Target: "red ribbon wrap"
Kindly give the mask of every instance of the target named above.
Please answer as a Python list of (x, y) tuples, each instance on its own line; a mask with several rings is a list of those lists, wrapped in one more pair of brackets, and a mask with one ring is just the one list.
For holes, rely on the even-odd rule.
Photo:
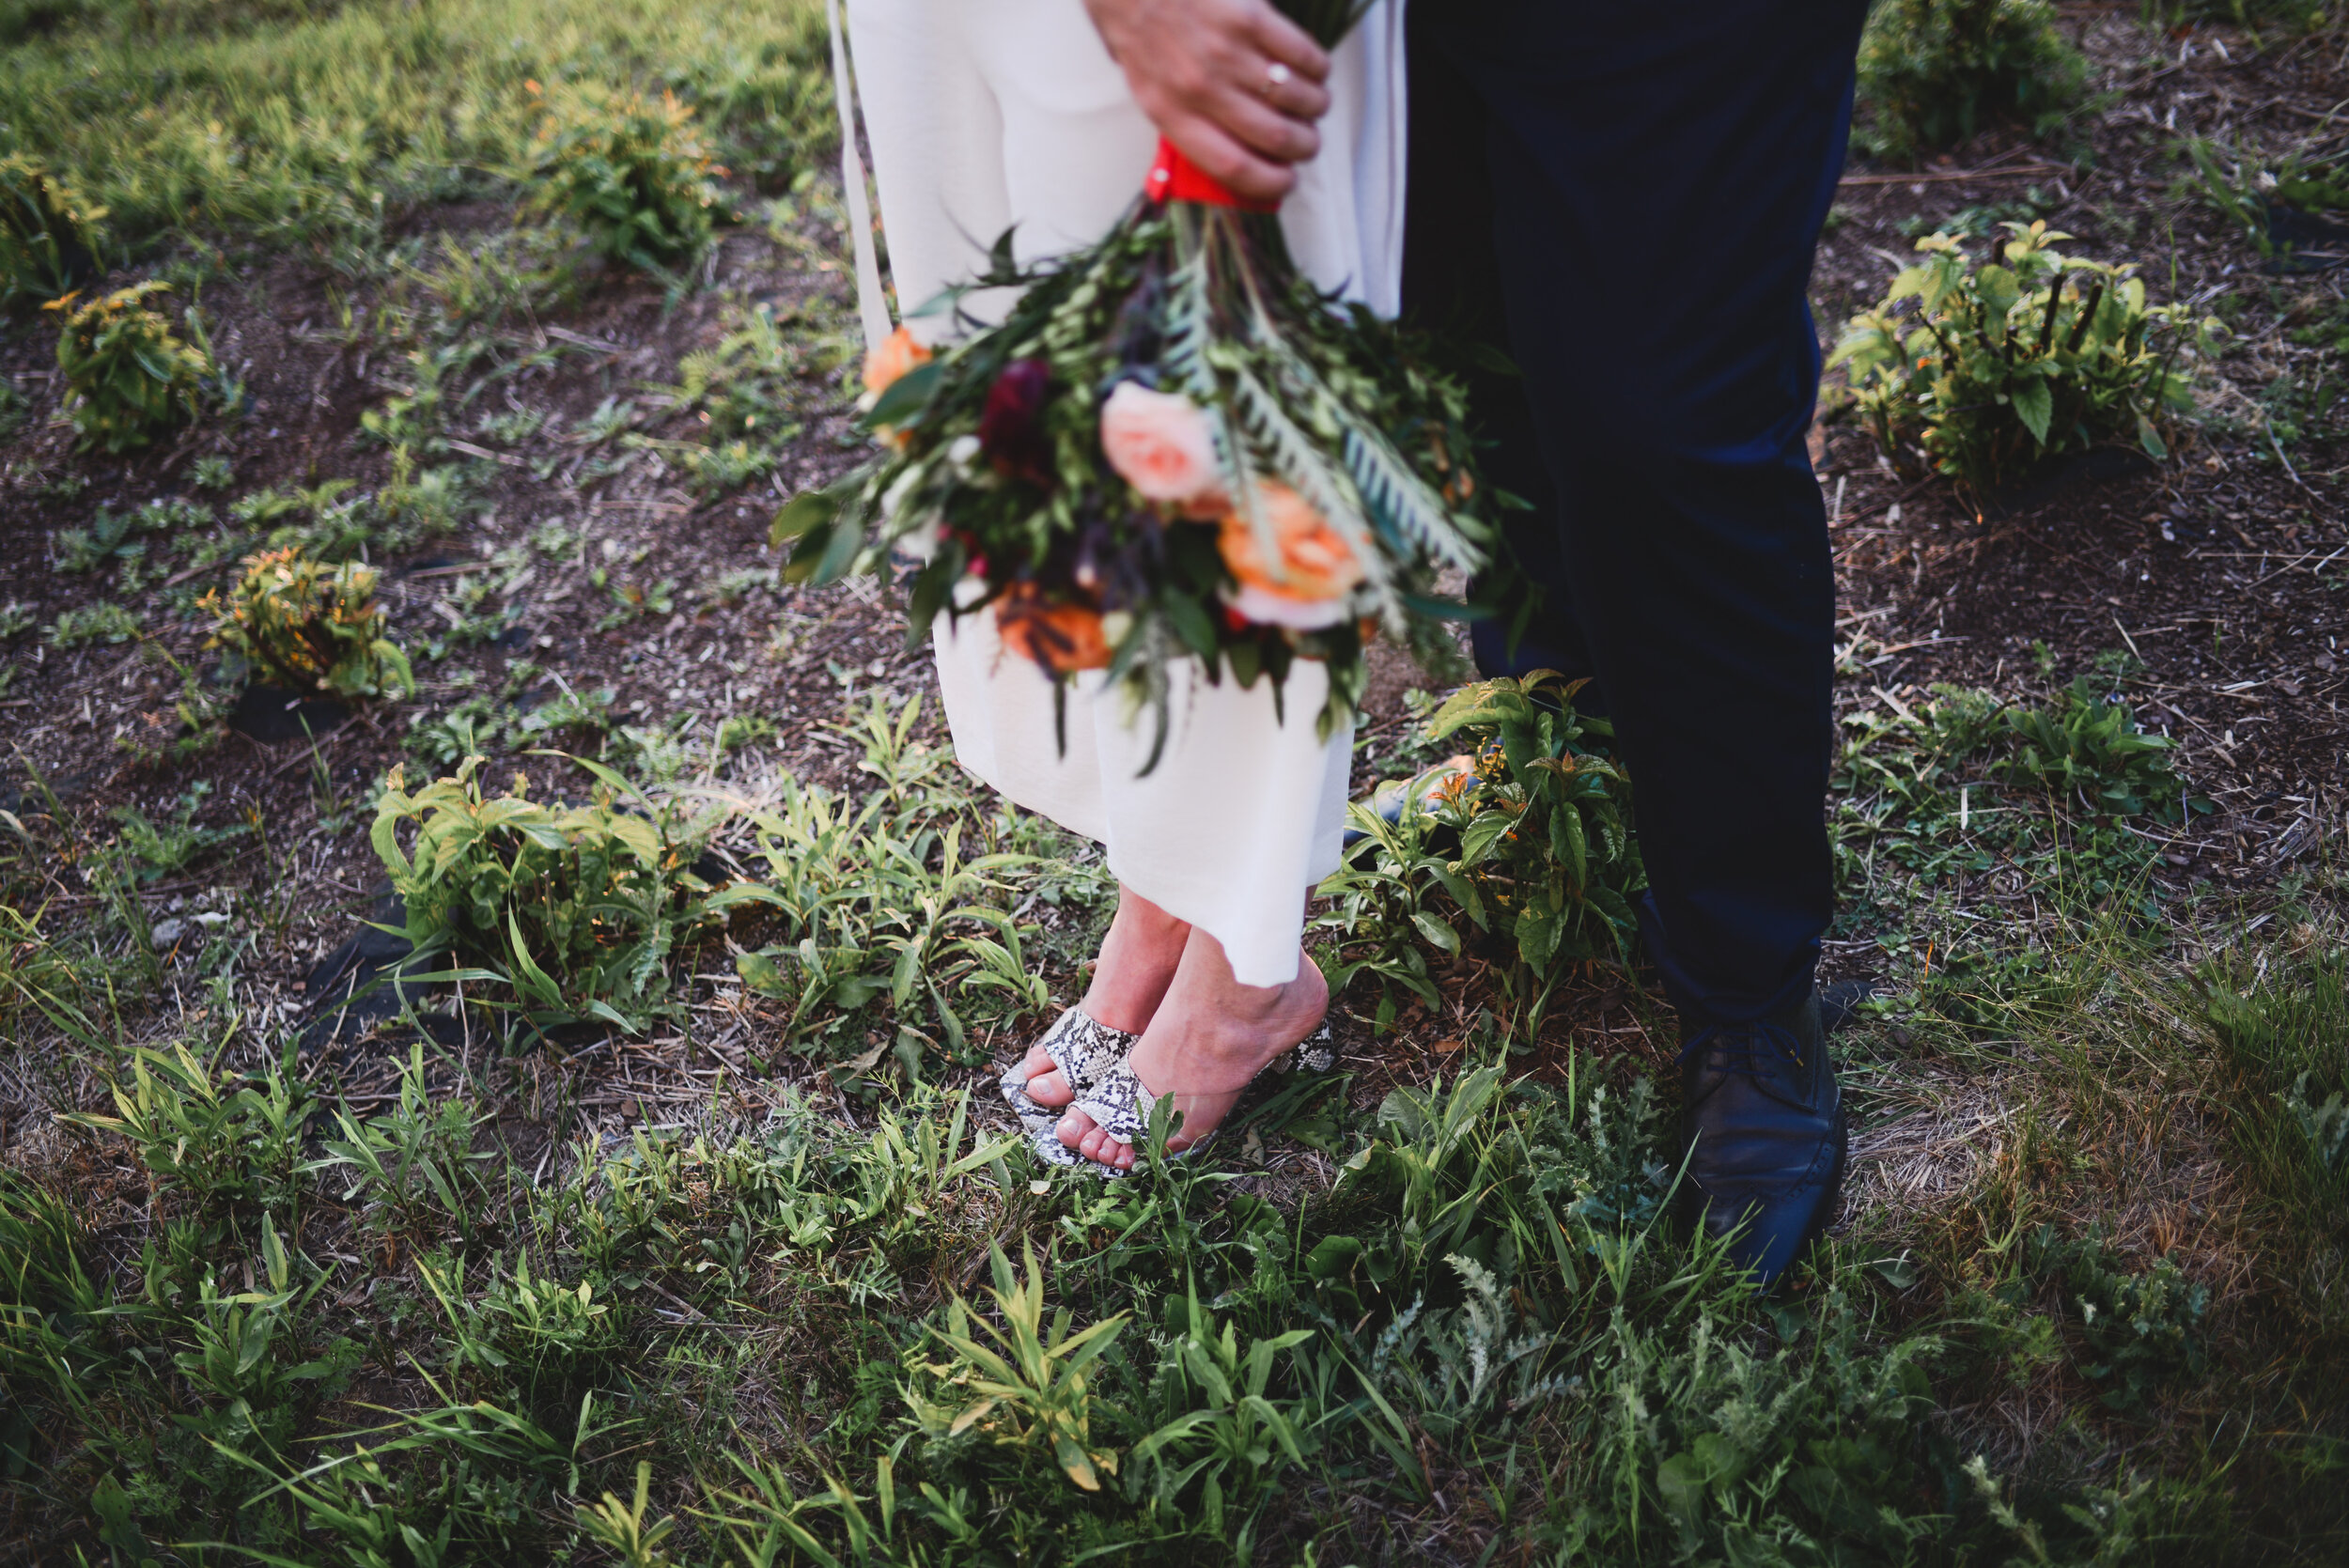
[(1161, 137), (1145, 185), (1145, 194), (1153, 202), (1184, 201), (1265, 214), (1278, 212), (1279, 202), (1258, 202), (1240, 197), (1187, 158), (1172, 142)]

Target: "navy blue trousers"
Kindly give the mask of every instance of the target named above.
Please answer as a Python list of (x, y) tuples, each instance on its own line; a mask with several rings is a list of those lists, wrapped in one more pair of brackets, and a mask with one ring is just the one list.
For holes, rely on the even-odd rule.
[(1612, 718), (1630, 774), (1651, 895), (1641, 913), (1647, 946), (1688, 1028), (1755, 1018), (1798, 1001), (1810, 986), (1833, 900), (1824, 809), (1831, 746), (1832, 575), (1824, 508), (1806, 448), (1820, 365), (1807, 292), (1813, 249), (1844, 160), (1862, 0), (1692, 0), (1649, 6), (1612, 0), (1418, 0), (1411, 8), (1411, 155), (1405, 304), (1423, 325), (1503, 345), (1517, 373), (1487, 365), (1471, 375), (1488, 481), (1532, 503), (1507, 519), (1517, 566), (1544, 591), (1515, 643), (1496, 620), (1473, 628), (1478, 664), (1490, 675), (1547, 667), (1594, 678), (1582, 705)]

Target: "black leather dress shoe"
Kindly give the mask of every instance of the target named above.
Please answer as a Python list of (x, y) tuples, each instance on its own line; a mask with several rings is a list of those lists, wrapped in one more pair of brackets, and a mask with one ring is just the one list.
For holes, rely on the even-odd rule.
[(1832, 1219), (1847, 1157), (1848, 1135), (1841, 1093), (1828, 1060), (1816, 991), (1795, 1008), (1755, 1023), (1708, 1026), (1692, 1035), (1681, 1053), (1683, 1090), (1679, 1151), (1688, 1160), (1678, 1200), (1683, 1220), (1730, 1239), (1735, 1265), (1751, 1270), (1765, 1289), (1773, 1287)]

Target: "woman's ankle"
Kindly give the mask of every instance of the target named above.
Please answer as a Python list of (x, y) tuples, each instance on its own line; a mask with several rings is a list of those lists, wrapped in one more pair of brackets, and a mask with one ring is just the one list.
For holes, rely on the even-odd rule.
[(1104, 940), (1081, 1005), (1088, 1017), (1107, 1027), (1138, 1035), (1147, 1027), (1172, 983), (1190, 936), (1190, 926), (1121, 885), (1120, 906)]

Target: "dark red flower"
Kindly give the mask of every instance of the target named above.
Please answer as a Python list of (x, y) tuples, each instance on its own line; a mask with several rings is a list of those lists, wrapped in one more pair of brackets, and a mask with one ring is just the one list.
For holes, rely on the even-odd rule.
[(980, 422), (979, 436), (982, 450), (999, 472), (1050, 487), (1053, 481), (1050, 444), (1044, 431), (1042, 414), (1048, 399), (1050, 379), (1050, 367), (1043, 360), (1026, 359), (1007, 364), (989, 389)]

